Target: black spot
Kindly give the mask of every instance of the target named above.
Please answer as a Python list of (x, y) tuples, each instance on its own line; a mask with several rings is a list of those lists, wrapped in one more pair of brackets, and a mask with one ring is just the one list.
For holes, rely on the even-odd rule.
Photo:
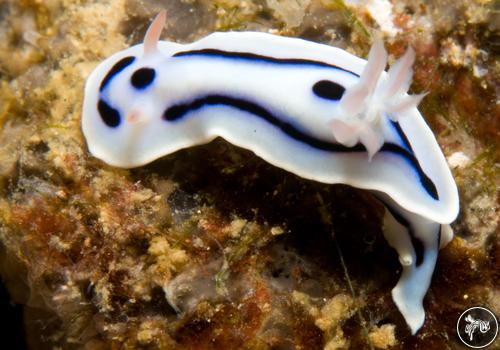
[(326, 99), (333, 100), (340, 100), (345, 91), (345, 88), (338, 84), (334, 82), (327, 80), (321, 80), (314, 84), (312, 89), (315, 94), (319, 97)]
[(102, 81), (99, 90), (101, 93), (113, 77), (124, 69), (128, 66), (134, 62), (135, 58), (136, 57), (130, 56), (124, 58), (119, 61), (111, 68)]
[(98, 111), (102, 119), (107, 126), (112, 127), (117, 127), (120, 123), (120, 116), (119, 112), (115, 109), (113, 108), (104, 101), (103, 100), (99, 100), (98, 105)]
[(155, 70), (151, 68), (141, 68), (134, 72), (131, 78), (131, 83), (135, 88), (139, 89), (143, 89), (145, 88), (152, 83), (155, 78), (156, 74)]

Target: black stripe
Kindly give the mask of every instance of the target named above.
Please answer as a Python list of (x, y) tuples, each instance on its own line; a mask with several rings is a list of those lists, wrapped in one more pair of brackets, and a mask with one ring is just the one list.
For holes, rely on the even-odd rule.
[(114, 76), (123, 70), (128, 66), (134, 62), (135, 58), (136, 57), (130, 56), (128, 56), (123, 58), (114, 65), (113, 66), (108, 72), (102, 81), (99, 90), (101, 93)]
[[(303, 59), (289, 58), (278, 58), (260, 55), (247, 52), (233, 52), (214, 49), (201, 49), (197, 50), (177, 52), (173, 57), (197, 56), (197, 55), (230, 58), (253, 60), (282, 64), (291, 64), (308, 65), (338, 69), (359, 77), (359, 75), (353, 72), (334, 65), (319, 61)], [(407, 151), (395, 145), (385, 143), (381, 150), (399, 154), (406, 158), (414, 167), (418, 174), (422, 184), (426, 191), (433, 199), (438, 200), (439, 196), (435, 185), (432, 181), (422, 170), (416, 158), (409, 142), (406, 136), (397, 122), (392, 122), (402, 141), (409, 151)], [(341, 147), (336, 144), (326, 144), (322, 141), (314, 139), (306, 135), (297, 135), (294, 137), (295, 132), (293, 127), (284, 125), (281, 129), (286, 132), (291, 136), (299, 140), (306, 142), (319, 149), (345, 152), (362, 151), (366, 150), (362, 144), (360, 149), (358, 145), (351, 148)], [(247, 111), (256, 114), (250, 110), (254, 109), (258, 109), (265, 114), (271, 115), (277, 122), (272, 124), (277, 125), (283, 123), (278, 118), (274, 117), (267, 111), (257, 105), (246, 110)], [(199, 102), (193, 101), (193, 108)], [(232, 104), (233, 107), (240, 108), (236, 105)], [(217, 104), (208, 102), (207, 104)], [(195, 109), (201, 108), (197, 106)]]
[[(435, 185), (432, 181), (423, 171), (420, 166), (418, 170), (420, 179), (422, 184), (430, 196), (435, 200), (439, 200), (439, 196)], [(414, 152), (405, 133), (403, 131), (399, 123), (395, 122), (396, 121), (391, 121), (391, 123), (395, 128), (398, 134), (402, 141), (409, 151), (409, 153), (414, 159), (413, 163), (418, 163), (418, 161), (414, 155)]]
[[(289, 136), (298, 141), (320, 150), (332, 152), (344, 152), (348, 153), (359, 152), (366, 152), (366, 148), (360, 142), (352, 147), (348, 147), (341, 144), (331, 142), (318, 139), (303, 132), (298, 129), (293, 125), (277, 117), (263, 107), (252, 102), (242, 99), (224, 95), (215, 94), (205, 96), (184, 104), (177, 104), (166, 109), (163, 115), (163, 119), (170, 121), (175, 121), (180, 119), (190, 112), (198, 110), (205, 106), (224, 105), (232, 107), (252, 114), (262, 118), (271, 124), (277, 127)], [(418, 161), (414, 155), (407, 150), (393, 143), (384, 143), (381, 150), (399, 155), (406, 159), (413, 167), (419, 176), (421, 184), (430, 196), (437, 200), (439, 198), (434, 184), (430, 178), (423, 172)]]
[(294, 58), (279, 58), (268, 56), (259, 55), (254, 53), (225, 51), (216, 49), (201, 49), (199, 50), (183, 51), (175, 53), (172, 57), (201, 56), (219, 57), (257, 61), (280, 64), (299, 65), (306, 65), (327, 68), (334, 68), (359, 77), (358, 74), (335, 65), (320, 61), (314, 60)]
[(113, 128), (118, 126), (119, 125), (121, 120), (120, 115), (120, 113), (103, 100), (99, 99), (97, 107), (99, 113), (104, 123), (108, 126)]
[(419, 267), (423, 263), (424, 257), (424, 251), (425, 249), (422, 241), (415, 237), (414, 233), (411, 226), (407, 220), (401, 215), (383, 201), (381, 201), (386, 207), (386, 208), (391, 214), (398, 223), (407, 228), (416, 257), (416, 267)]
[(170, 121), (175, 121), (180, 119), (189, 113), (200, 109), (206, 106), (223, 105), (229, 106), (252, 114), (262, 118), (268, 122), (275, 126), (294, 139), (318, 149), (326, 151), (341, 152), (361, 152), (366, 150), (362, 144), (358, 144), (353, 147), (347, 147), (343, 145), (320, 140), (302, 132), (289, 123), (278, 118), (266, 109), (257, 104), (241, 99), (223, 95), (209, 95), (185, 104), (179, 104), (168, 108), (163, 115), (163, 119)]
[(408, 149), (409, 150), (413, 153), (413, 150), (406, 135), (403, 131), (399, 123), (396, 122), (391, 120), (391, 123), (394, 127), (402, 141)]

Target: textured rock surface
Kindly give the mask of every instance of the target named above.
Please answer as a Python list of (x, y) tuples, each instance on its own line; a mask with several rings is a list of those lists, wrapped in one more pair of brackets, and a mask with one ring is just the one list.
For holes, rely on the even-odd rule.
[[(463, 1), (368, 1), (268, 0), (244, 1), (222, 0), (121, 0), (99, 1), (61, 0), (5, 0), (0, 6), (0, 274), (14, 302), (23, 305), (26, 341), (32, 349), (70, 348), (99, 349), (132, 348), (165, 349), (340, 349), (344, 348), (439, 349), (460, 348), (454, 329), (459, 314), (472, 305), (484, 305), (500, 315), (500, 243), (498, 235), (499, 207), (500, 85), (498, 8), (489, 0)], [(170, 13), (164, 39), (189, 42), (217, 30), (257, 30), (296, 36), (341, 47), (365, 57), (373, 36), (383, 36), (392, 61), (411, 44), (417, 52), (414, 91), (430, 91), (420, 107), (454, 169), (461, 196), (461, 215), (454, 225), (456, 238), (441, 252), (432, 285), (425, 301), (427, 320), (420, 332), (413, 338), (389, 296), (401, 270), (395, 254), (381, 236), (381, 207), (366, 193), (344, 186), (332, 186), (306, 181), (267, 164), (250, 153), (218, 139), (208, 145), (178, 152), (144, 167), (128, 171), (110, 167), (89, 156), (79, 126), (84, 79), (102, 58), (141, 40), (150, 20), (163, 7)]]

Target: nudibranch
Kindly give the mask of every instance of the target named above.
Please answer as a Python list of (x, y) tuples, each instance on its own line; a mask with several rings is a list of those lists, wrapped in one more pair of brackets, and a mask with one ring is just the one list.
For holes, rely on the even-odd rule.
[(86, 81), (82, 120), (82, 128), (91, 154), (113, 166), (126, 168), (137, 167), (184, 148), (206, 143), (219, 136), (237, 146), (250, 150), (269, 163), (305, 178), (328, 184), (342, 183), (371, 191), (385, 206), (384, 236), (397, 252), (403, 269), (400, 279), (392, 291), (392, 298), (414, 334), (423, 324), (425, 317), (423, 301), (431, 280), (439, 249), (452, 239), (453, 233), (449, 225), (458, 214), (458, 194), (455, 182), (434, 136), (416, 107), (423, 96), (406, 94), (411, 82), (414, 52), (410, 49), (385, 73), (387, 54), (381, 42), (375, 42), (366, 61), (341, 49), (300, 39), (255, 32), (236, 32), (214, 33), (191, 44), (158, 41), (166, 19), (166, 12), (161, 12), (148, 29), (143, 43), (114, 54), (97, 66)]

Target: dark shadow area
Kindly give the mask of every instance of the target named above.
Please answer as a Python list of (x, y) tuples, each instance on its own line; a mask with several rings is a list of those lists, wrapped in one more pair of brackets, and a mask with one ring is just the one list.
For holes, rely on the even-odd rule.
[(3, 283), (0, 280), (0, 324), (2, 325), (0, 328), (0, 337), (3, 343), (6, 348), (20, 350), (27, 348), (25, 339), (23, 319), (23, 306), (11, 303), (9, 294)]

